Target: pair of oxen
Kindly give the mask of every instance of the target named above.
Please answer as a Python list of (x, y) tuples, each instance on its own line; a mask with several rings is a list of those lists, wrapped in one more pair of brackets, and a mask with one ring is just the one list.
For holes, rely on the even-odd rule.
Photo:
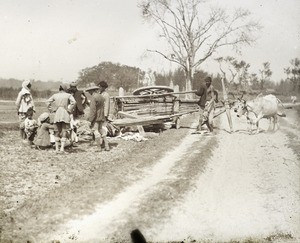
[(247, 101), (241, 97), (236, 100), (233, 105), (234, 111), (237, 115), (238, 118), (244, 116), (247, 118), (248, 126), (248, 130), (252, 135), (254, 127), (255, 133), (259, 133), (259, 121), (263, 118), (269, 119), (269, 130), (276, 131), (279, 127), (278, 120), (278, 116), (284, 117), (286, 116), (283, 111), (284, 107), (281, 101), (274, 95), (270, 94), (265, 96), (261, 94), (254, 99)]

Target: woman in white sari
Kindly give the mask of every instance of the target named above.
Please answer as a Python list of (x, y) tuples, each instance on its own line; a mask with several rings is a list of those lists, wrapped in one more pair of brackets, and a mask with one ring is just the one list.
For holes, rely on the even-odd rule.
[(35, 113), (35, 108), (32, 96), (30, 91), (31, 87), (31, 85), (30, 81), (24, 81), (22, 84), (22, 88), (18, 95), (18, 96), (15, 103), (17, 107), (18, 117), (19, 115), (20, 127), (20, 133), (21, 137), (25, 142), (26, 140), (26, 136), (24, 123), (28, 109), (32, 108)]

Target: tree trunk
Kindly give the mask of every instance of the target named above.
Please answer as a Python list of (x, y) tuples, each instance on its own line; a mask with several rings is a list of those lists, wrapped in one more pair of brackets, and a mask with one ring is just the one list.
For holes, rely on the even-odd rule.
[(191, 80), (188, 76), (186, 79), (186, 88), (185, 86), (186, 91), (191, 91)]
[(264, 81), (261, 81), (260, 86), (261, 91), (265, 90), (264, 89)]
[[(192, 70), (191, 70), (192, 69), (188, 70), (185, 72), (186, 76), (186, 91), (191, 91), (192, 89), (193, 72)], [(188, 94), (186, 94), (185, 98), (188, 99), (192, 99), (193, 97), (194, 96), (190, 93)]]

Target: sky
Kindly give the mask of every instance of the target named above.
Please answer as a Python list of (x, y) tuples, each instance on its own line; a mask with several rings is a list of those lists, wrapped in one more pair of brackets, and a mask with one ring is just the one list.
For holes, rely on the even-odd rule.
[[(85, 68), (94, 66), (104, 61), (108, 61), (141, 68), (146, 71), (150, 69), (159, 72), (176, 68), (176, 64), (171, 64), (160, 56), (146, 52), (147, 49), (160, 49), (163, 45), (158, 36), (158, 28), (143, 21), (137, 0), (4, 0), (0, 0), (0, 78), (32, 79), (46, 81), (51, 80), (69, 82), (76, 80), (80, 71)], [(262, 67), (262, 63), (267, 61), (271, 63), (272, 79), (278, 81), (285, 76), (283, 69), (288, 66), (290, 60), (300, 56), (300, 0), (211, 0), (210, 4), (219, 6), (229, 10), (240, 7), (248, 9), (252, 12), (254, 19), (258, 20), (263, 27), (255, 44), (250, 47), (242, 48), (242, 55), (236, 56), (238, 59), (242, 59), (251, 64), (250, 71), (256, 73)], [(206, 62), (202, 64), (200, 68), (213, 74), (218, 72), (218, 65), (212, 58)], [(224, 48), (217, 53), (215, 57), (226, 55), (237, 55), (229, 49)]]

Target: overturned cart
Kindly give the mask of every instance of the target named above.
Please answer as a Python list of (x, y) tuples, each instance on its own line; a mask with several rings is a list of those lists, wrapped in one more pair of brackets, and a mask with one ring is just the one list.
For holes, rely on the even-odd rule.
[[(137, 126), (140, 132), (143, 132), (143, 126), (161, 126), (165, 124), (170, 124), (177, 129), (180, 128), (180, 117), (187, 114), (193, 113), (198, 111), (197, 99), (186, 99), (182, 97), (189, 93), (194, 93), (194, 91), (186, 92), (175, 92), (172, 88), (165, 86), (149, 86), (134, 90), (133, 95), (125, 96), (119, 96), (113, 97), (114, 109), (114, 116), (117, 118), (111, 123), (115, 126), (120, 127)], [(223, 111), (217, 113), (216, 115), (223, 113)]]

